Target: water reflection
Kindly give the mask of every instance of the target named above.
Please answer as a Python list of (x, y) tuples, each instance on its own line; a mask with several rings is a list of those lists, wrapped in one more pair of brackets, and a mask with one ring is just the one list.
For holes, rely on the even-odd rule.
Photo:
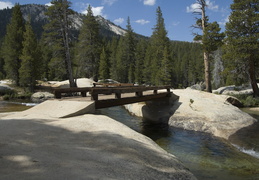
[(0, 101), (0, 113), (5, 112), (23, 111), (28, 109), (32, 106), (28, 106), (25, 104), (20, 103), (22, 102), (12, 102), (4, 101)]
[(148, 120), (143, 120), (143, 122), (141, 124), (141, 132), (142, 134), (147, 136), (151, 138), (152, 140), (157, 141), (161, 139), (165, 139), (170, 137), (171, 135), (172, 137), (172, 133), (169, 128), (169, 125), (167, 124), (161, 123), (163, 124), (155, 123), (148, 122)]

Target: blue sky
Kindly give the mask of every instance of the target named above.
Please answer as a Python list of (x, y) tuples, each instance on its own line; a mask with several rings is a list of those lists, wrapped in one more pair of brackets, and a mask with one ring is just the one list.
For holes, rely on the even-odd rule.
[[(141, 34), (147, 36), (151, 36), (156, 22), (156, 10), (159, 5), (162, 11), (165, 22), (166, 28), (168, 32), (168, 36), (171, 40), (188, 41), (192, 41), (193, 37), (192, 32), (196, 31), (191, 27), (195, 22), (195, 15), (191, 12), (198, 6), (195, 4), (196, 0), (70, 0), (72, 3), (72, 9), (78, 12), (83, 13), (85, 12), (88, 5), (90, 4), (92, 7), (95, 15), (101, 15), (125, 29), (127, 22), (127, 18), (130, 17), (131, 25), (135, 33)], [(230, 0), (206, 0), (208, 5), (207, 10), (207, 14), (211, 21), (217, 21), (220, 25), (223, 31), (230, 14), (230, 4), (234, 1)], [(0, 0), (0, 10), (7, 7), (12, 7), (15, 3), (24, 4), (28, 4), (32, 3), (37, 4), (48, 4), (51, 0), (41, 0), (37, 1), (33, 0)]]

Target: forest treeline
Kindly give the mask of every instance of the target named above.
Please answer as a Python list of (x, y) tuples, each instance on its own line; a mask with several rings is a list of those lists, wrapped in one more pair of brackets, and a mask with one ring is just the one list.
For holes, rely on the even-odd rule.
[[(218, 39), (223, 37), (223, 33), (219, 33), (220, 29), (216, 23), (208, 23), (208, 17), (204, 17), (205, 25), (209, 28), (204, 28), (203, 36), (196, 36), (196, 39), (201, 39), (197, 42), (189, 42), (171, 41), (167, 36), (162, 11), (159, 6), (156, 12), (157, 20), (150, 38), (145, 38), (136, 34), (132, 28), (130, 22), (130, 18), (128, 18), (125, 36), (106, 36), (100, 32), (100, 26), (92, 12), (91, 6), (88, 7), (88, 12), (83, 19), (83, 23), (77, 36), (74, 35), (73, 16), (74, 12), (70, 9), (71, 2), (65, 0), (61, 1), (52, 0), (53, 6), (49, 7), (46, 13), (48, 20), (43, 27), (43, 32), (40, 37), (37, 32), (33, 31), (31, 18), (23, 19), (19, 3), (12, 10), (12, 17), (6, 28), (6, 33), (4, 37), (1, 41), (0, 56), (0, 79), (7, 78), (12, 78), (17, 85), (27, 87), (32, 91), (35, 84), (35, 80), (61, 80), (70, 79), (70, 86), (76, 86), (75, 78), (87, 77), (96, 80), (112, 79), (124, 83), (134, 83), (150, 85), (171, 85), (175, 88), (183, 88), (201, 82), (205, 81), (204, 72), (204, 56), (206, 49), (210, 64), (209, 71), (211, 75), (212, 86), (217, 87), (228, 84), (238, 84), (247, 83), (250, 75), (243, 57), (232, 59), (231, 53), (239, 51), (234, 46), (231, 38), (234, 31), (230, 25), (227, 31), (226, 43), (218, 43), (208, 38), (213, 36)], [(255, 44), (254, 51), (258, 49), (258, 28), (254, 38), (257, 38), (257, 42), (250, 39), (250, 43)], [(255, 61), (249, 62), (255, 65), (253, 70), (257, 70), (258, 54), (254, 54)], [(216, 46), (212, 47), (210, 42), (215, 42)], [(231, 9), (237, 8), (235, 2)], [(201, 21), (197, 21), (197, 25), (201, 25)], [(258, 7), (258, 3), (255, 2), (254, 6)], [(256, 71), (253, 71), (254, 75), (257, 75)], [(229, 44), (232, 46), (223, 47)], [(254, 18), (258, 18), (258, 14)]]

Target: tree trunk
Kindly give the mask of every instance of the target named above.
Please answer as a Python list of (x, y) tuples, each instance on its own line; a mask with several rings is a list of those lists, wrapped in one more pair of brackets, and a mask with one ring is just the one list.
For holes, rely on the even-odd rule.
[(68, 28), (68, 23), (66, 10), (64, 7), (63, 11), (64, 9), (64, 23), (63, 25), (64, 29), (63, 38), (65, 49), (65, 54), (66, 66), (68, 67), (66, 67), (69, 80), (70, 86), (71, 87), (76, 87), (76, 85), (73, 75), (71, 59), (69, 43)]
[[(205, 73), (205, 77), (206, 91), (211, 93), (212, 91), (211, 80), (210, 69), (209, 52), (206, 52), (206, 50), (204, 50), (204, 63)], [(202, 17), (202, 25), (203, 35), (205, 34), (206, 22), (206, 15), (205, 10), (206, 4), (205, 0), (200, 0), (201, 9)]]
[(206, 91), (211, 93), (212, 91), (211, 78), (210, 69), (210, 65), (209, 54), (208, 52), (204, 52), (204, 61), (205, 73), (205, 77)]
[(258, 97), (259, 95), (259, 91), (258, 86), (256, 80), (256, 75), (254, 62), (252, 58), (250, 58), (249, 63), (249, 73), (251, 86), (253, 90), (254, 94), (254, 96)]

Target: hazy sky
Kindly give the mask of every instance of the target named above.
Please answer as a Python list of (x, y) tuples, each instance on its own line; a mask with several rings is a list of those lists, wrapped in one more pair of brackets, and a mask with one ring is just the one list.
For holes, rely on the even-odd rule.
[[(162, 11), (165, 22), (166, 28), (168, 32), (168, 37), (172, 40), (188, 41), (192, 41), (193, 37), (192, 32), (195, 32), (191, 26), (195, 23), (195, 15), (192, 13), (195, 8), (197, 8), (196, 0), (71, 0), (72, 4), (72, 8), (76, 11), (81, 13), (85, 13), (88, 6), (90, 4), (95, 15), (101, 15), (107, 19), (124, 28), (126, 27), (127, 19), (130, 16), (130, 21), (134, 32), (147, 36), (151, 36), (154, 27), (156, 23), (156, 10), (159, 5)], [(217, 21), (221, 26), (222, 30), (224, 30), (225, 23), (226, 23), (230, 14), (230, 4), (234, 1), (230, 0), (206, 0), (208, 5), (207, 10), (207, 14), (211, 21)], [(0, 0), (0, 9), (8, 7), (12, 7), (15, 3), (24, 4), (28, 4), (32, 3), (37, 4), (46, 4), (50, 3), (50, 0), (41, 0), (37, 1), (33, 0)]]

